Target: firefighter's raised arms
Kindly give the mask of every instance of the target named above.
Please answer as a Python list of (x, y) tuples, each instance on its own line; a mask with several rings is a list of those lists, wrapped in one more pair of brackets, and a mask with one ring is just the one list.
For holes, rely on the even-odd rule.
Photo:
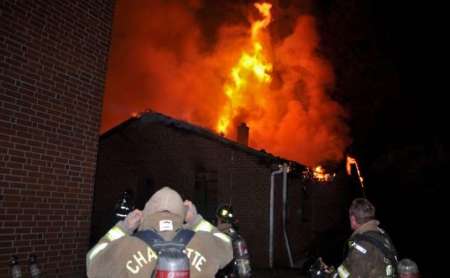
[[(201, 230), (187, 231), (182, 227), (186, 216), (186, 208), (179, 194), (169, 187), (164, 187), (153, 195), (146, 204), (142, 212), (134, 209), (124, 220), (118, 222), (87, 254), (87, 274), (88, 278), (101, 277), (126, 277), (147, 278), (156, 274), (180, 277), (213, 277), (218, 270), (228, 264), (232, 259), (233, 252), (230, 238), (225, 235), (217, 236), (213, 233)], [(187, 256), (189, 269), (186, 273), (186, 266), (183, 256)], [(168, 251), (171, 248), (183, 248), (182, 254), (173, 249)], [(170, 275), (170, 271), (178, 272)]]

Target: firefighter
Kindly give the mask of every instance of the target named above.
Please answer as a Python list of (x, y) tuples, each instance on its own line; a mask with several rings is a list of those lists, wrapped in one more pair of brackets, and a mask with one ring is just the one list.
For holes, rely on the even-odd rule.
[(217, 222), (218, 229), (230, 235), (230, 236), (236, 234), (237, 232), (235, 228), (237, 228), (235, 226), (236, 222), (232, 206), (230, 205), (220, 205), (217, 210), (216, 214)]
[(379, 226), (379, 221), (375, 220), (375, 208), (366, 198), (358, 198), (353, 201), (349, 210), (349, 215), (351, 227), (354, 232), (348, 240), (347, 254), (343, 263), (338, 267), (337, 272), (340, 278), (353, 277), (362, 277), (366, 278), (379, 277), (397, 277), (397, 256), (396, 251), (389, 236)]
[(236, 219), (234, 215), (233, 209), (231, 205), (221, 205), (218, 209), (216, 214), (217, 220), (217, 226), (219, 230), (231, 237), (233, 244), (233, 261), (224, 269), (219, 272), (219, 277), (251, 277), (251, 269), (250, 260), (248, 252), (247, 245), (245, 241), (240, 234), (236, 231)]
[[(169, 187), (164, 187), (153, 195), (146, 204), (143, 211), (135, 210), (128, 215), (124, 220), (118, 222), (87, 254), (87, 276), (91, 278), (96, 277), (151, 277), (158, 259), (158, 254), (144, 241), (132, 234), (136, 230), (140, 231), (153, 230), (165, 240), (171, 240), (182, 227), (186, 214), (186, 210), (180, 195)], [(213, 277), (218, 270), (228, 264), (232, 259), (232, 247), (230, 238), (222, 233), (211, 233), (203, 231), (197, 231), (184, 249), (190, 261), (190, 277)]]

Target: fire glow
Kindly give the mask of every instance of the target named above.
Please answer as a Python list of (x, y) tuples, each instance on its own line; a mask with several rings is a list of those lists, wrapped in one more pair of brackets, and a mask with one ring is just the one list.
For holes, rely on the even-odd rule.
[(333, 180), (336, 174), (334, 172), (333, 174), (326, 172), (324, 168), (323, 167), (319, 165), (320, 166), (316, 166), (313, 170), (313, 178), (320, 182), (328, 182)]
[(270, 83), (271, 79), (272, 64), (268, 62), (263, 53), (263, 46), (259, 39), (261, 30), (265, 28), (270, 24), (271, 18), (270, 10), (272, 5), (268, 3), (256, 3), (255, 6), (264, 17), (263, 19), (253, 23), (251, 28), (252, 32), (251, 34), (253, 49), (249, 52), (244, 51), (241, 56), (237, 65), (231, 69), (229, 79), (223, 88), (228, 101), (226, 102), (219, 119), (217, 126), (218, 132), (226, 135), (230, 127), (230, 123), (238, 116), (241, 110), (251, 106), (251, 99), (245, 94), (251, 94), (258, 98), (262, 98), (265, 96), (258, 96), (256, 91), (250, 91), (249, 82), (256, 82), (260, 84)]
[[(216, 39), (211, 42), (202, 31), (212, 23), (207, 19), (200, 20), (197, 15), (206, 11), (209, 1), (130, 1), (118, 0), (113, 29), (113, 38), (105, 87), (104, 108), (102, 118), (102, 132), (129, 118), (132, 113), (149, 109), (208, 128), (232, 140), (236, 140), (236, 127), (244, 121), (250, 129), (249, 146), (258, 149), (263, 149), (278, 156), (297, 161), (307, 165), (316, 165), (327, 160), (338, 160), (342, 158), (344, 149), (349, 145), (348, 129), (344, 121), (346, 114), (340, 105), (326, 94), (334, 88), (334, 77), (331, 65), (318, 53), (320, 40), (316, 31), (315, 18), (300, 11), (295, 15), (295, 6), (280, 8), (276, 4), (260, 3), (236, 7), (236, 3), (224, 1), (220, 3), (226, 6), (217, 15), (221, 17), (214, 32)], [(277, 21), (275, 16), (291, 16), (292, 21)], [(282, 35), (275, 35), (279, 29), (291, 30)], [(240, 11), (247, 11), (239, 15), (234, 14)], [(243, 18), (249, 18), (248, 22), (242, 22)]]

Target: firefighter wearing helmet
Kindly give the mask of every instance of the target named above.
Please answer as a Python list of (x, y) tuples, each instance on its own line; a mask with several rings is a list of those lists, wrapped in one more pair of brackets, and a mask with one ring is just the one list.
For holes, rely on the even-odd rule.
[(251, 277), (251, 267), (250, 262), (249, 255), (246, 242), (239, 234), (236, 229), (236, 219), (231, 205), (222, 205), (218, 207), (216, 215), (217, 219), (217, 226), (220, 231), (230, 236), (232, 240), (233, 250), (233, 261), (225, 268), (219, 272), (218, 277)]
[(235, 222), (235, 218), (232, 206), (230, 205), (220, 205), (217, 210), (216, 217), (217, 217), (218, 225), (219, 230), (220, 228), (219, 226), (221, 223), (223, 228), (227, 228), (231, 227), (234, 223)]
[[(153, 194), (142, 211), (135, 210), (128, 214), (124, 220), (118, 222), (87, 254), (87, 274), (88, 278), (99, 277), (133, 277), (137, 278), (160, 277), (214, 277), (218, 270), (228, 264), (232, 259), (233, 252), (230, 238), (225, 234), (218, 232), (212, 233), (204, 231), (189, 231), (190, 236), (187, 241), (178, 241), (187, 229), (183, 229), (183, 224), (187, 215), (186, 207), (178, 193), (167, 186)], [(164, 247), (167, 242), (171, 243), (171, 248), (181, 242), (183, 250), (177, 253)]]
[(346, 253), (346, 257), (343, 262), (336, 270), (329, 268), (321, 262), (319, 268), (314, 269), (313, 277), (337, 277), (342, 278), (353, 277), (376, 278), (380, 277), (391, 278), (398, 278), (397, 267), (397, 254), (394, 246), (390, 238), (386, 232), (379, 227), (379, 222), (375, 218), (375, 208), (371, 202), (364, 198), (356, 198), (352, 203), (349, 210), (349, 218), (351, 227), (354, 232), (350, 237), (347, 243)]

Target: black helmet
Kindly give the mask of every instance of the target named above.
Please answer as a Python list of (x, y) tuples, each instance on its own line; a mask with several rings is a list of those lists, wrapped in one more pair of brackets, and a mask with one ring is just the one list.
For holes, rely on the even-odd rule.
[(233, 223), (234, 219), (234, 215), (232, 206), (230, 205), (220, 205), (217, 210), (216, 217), (219, 219), (223, 222), (228, 223)]
[(115, 210), (114, 214), (118, 220), (123, 220), (130, 212), (134, 210), (134, 196), (133, 191), (128, 189), (122, 193), (120, 198), (116, 204), (115, 206)]

